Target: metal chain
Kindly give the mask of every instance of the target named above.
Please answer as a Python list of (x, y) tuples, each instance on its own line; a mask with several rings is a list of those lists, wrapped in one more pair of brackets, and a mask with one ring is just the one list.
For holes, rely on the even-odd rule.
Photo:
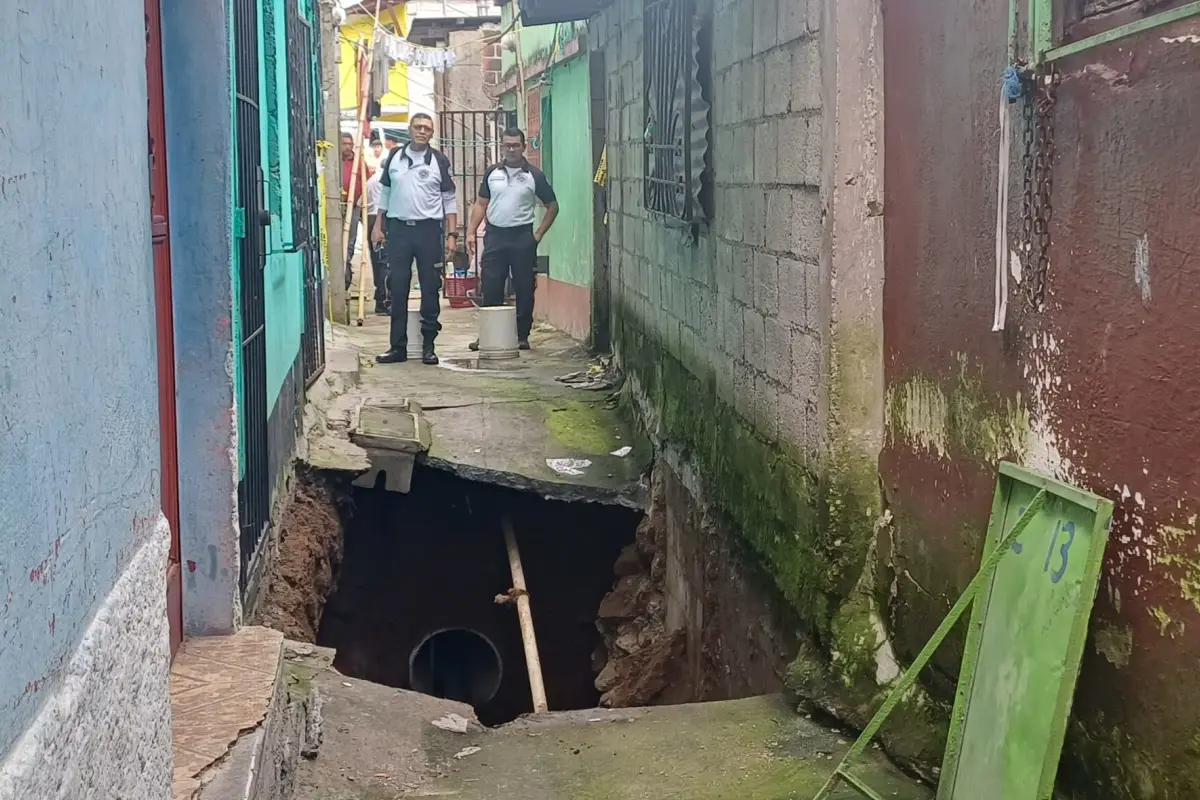
[[(1054, 113), (1057, 91), (1058, 77), (1052, 66), (1049, 71), (1036, 73), (1026, 99), (1025, 120), (1026, 161), (1025, 166), (1026, 181), (1023, 213), (1025, 260), (1028, 277), (1024, 282), (1027, 301), (1035, 311), (1044, 307), (1050, 256), (1050, 229), (1053, 209), (1052, 198), (1055, 147), (1054, 130)], [(1031, 135), (1034, 153), (1029, 152)]]
[(1022, 109), (1023, 173), (1021, 259), (1023, 264), (1032, 265), (1034, 260), (1032, 256), (1033, 240), (1034, 162), (1035, 122), (1035, 102), (1034, 95), (1036, 87), (1032, 80), (1026, 80)]

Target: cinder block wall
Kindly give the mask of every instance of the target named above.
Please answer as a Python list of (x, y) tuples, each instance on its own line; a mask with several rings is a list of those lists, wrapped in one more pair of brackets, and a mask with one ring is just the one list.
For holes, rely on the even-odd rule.
[[(604, 50), (607, 74), (612, 322), (614, 349), (628, 379), (630, 407), (706, 515), (709, 511), (773, 585), (783, 603), (820, 646), (800, 649), (790, 673), (794, 687), (830, 711), (865, 725), (855, 709), (875, 707), (891, 678), (875, 669), (878, 661), (893, 658), (885, 622), (874, 601), (875, 544), (885, 523), (877, 464), (883, 438), (882, 60), (879, 9), (874, 0), (707, 0), (699, 5), (711, 29), (712, 57), (698, 59), (711, 72), (713, 219), (697, 231), (670, 226), (644, 204), (644, 0), (617, 0), (588, 27), (592, 46)], [(904, 734), (883, 739), (912, 762), (940, 758), (938, 719), (921, 697), (902, 710)]]
[(703, 380), (712, 377), (720, 399), (757, 431), (807, 462), (820, 450), (818, 409), (822, 341), (820, 251), (823, 233), (821, 192), (822, 134), (819, 4), (770, 0), (709, 0), (713, 35), (712, 160), (714, 175), (714, 220), (694, 241), (644, 209), (643, 140), (644, 121), (642, 0), (620, 0), (592, 25), (593, 45), (605, 49), (608, 79), (612, 284), (617, 329), (651, 336), (690, 373)]

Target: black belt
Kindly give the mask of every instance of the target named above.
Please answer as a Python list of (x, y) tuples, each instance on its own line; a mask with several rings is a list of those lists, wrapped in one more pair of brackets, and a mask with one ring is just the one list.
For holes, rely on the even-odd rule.
[(444, 221), (441, 219), (437, 219), (429, 218), (417, 220), (405, 220), (389, 217), (389, 220), (408, 227), (415, 227), (423, 225), (434, 224), (440, 225)]

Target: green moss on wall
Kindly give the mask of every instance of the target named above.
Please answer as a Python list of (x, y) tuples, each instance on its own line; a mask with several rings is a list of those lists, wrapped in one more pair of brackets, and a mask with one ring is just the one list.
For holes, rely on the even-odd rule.
[(1074, 800), (1096, 800), (1114, 798), (1122, 800), (1160, 800), (1166, 798), (1200, 798), (1200, 733), (1166, 759), (1162, 753), (1145, 751), (1144, 742), (1100, 716), (1089, 720), (1072, 719), (1058, 785), (1059, 790)]
[(983, 389), (981, 368), (968, 362), (964, 354), (957, 354), (958, 370), (945, 381), (935, 381), (918, 374), (888, 389), (886, 421), (889, 441), (902, 441), (933, 452), (940, 456), (963, 455), (989, 463), (1008, 457), (1022, 459), (1028, 451), (1030, 424), (1029, 412), (1019, 393), (1015, 399), (999, 397)]
[[(881, 399), (870, 375), (858, 369), (838, 370), (837, 364), (868, 364), (879, 357), (880, 344), (871, 331), (845, 331), (831, 343), (827, 447), (816, 470), (807, 465), (818, 463), (812, 454), (799, 454), (790, 444), (768, 440), (719, 397), (714, 380), (698, 358), (682, 362), (627, 309), (618, 307), (616, 337), (624, 371), (635, 379), (658, 439), (678, 450), (696, 466), (704, 482), (708, 500), (759, 559), (785, 599), (816, 634), (824, 653), (805, 646), (792, 664), (788, 685), (817, 705), (861, 726), (867, 721), (901, 671), (872, 595), (874, 584), (873, 558), (877, 527), (883, 516), (876, 457), (862, 438), (867, 421), (878, 419)], [(903, 699), (883, 733), (891, 752), (913, 767), (926, 768), (940, 761), (949, 710), (935, 703), (917, 685)]]
[(822, 476), (805, 467), (803, 457), (789, 445), (767, 439), (718, 396), (714, 375), (691, 371), (627, 310), (619, 308), (616, 317), (623, 322), (617, 335), (625, 374), (635, 377), (659, 427), (657, 437), (692, 459), (704, 478), (708, 501), (721, 513), (765, 566), (780, 592), (808, 625), (827, 633), (834, 612), (849, 593), (861, 569), (879, 502), (877, 474), (869, 459), (832, 460)]

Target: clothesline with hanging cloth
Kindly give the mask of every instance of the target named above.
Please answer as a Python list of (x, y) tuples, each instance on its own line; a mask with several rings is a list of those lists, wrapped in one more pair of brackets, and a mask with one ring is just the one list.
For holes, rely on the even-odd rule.
[(457, 55), (453, 49), (442, 47), (427, 47), (414, 44), (380, 27), (376, 33), (376, 45), (380, 52), (393, 62), (400, 62), (412, 67), (442, 72), (456, 64)]

